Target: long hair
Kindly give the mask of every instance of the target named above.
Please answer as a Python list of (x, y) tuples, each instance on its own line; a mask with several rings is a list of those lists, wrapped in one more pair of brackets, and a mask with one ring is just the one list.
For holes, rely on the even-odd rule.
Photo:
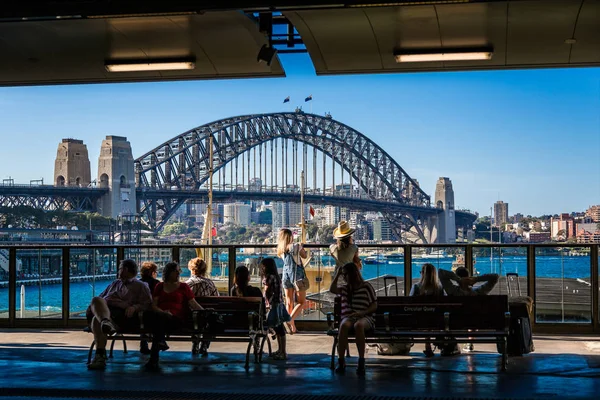
[(285, 253), (287, 252), (287, 246), (293, 242), (293, 236), (291, 230), (284, 228), (279, 231), (278, 237), (277, 250), (277, 256), (280, 257)]
[(235, 295), (239, 297), (243, 297), (243, 292), (248, 286), (250, 280), (250, 276), (248, 268), (243, 265), (241, 265), (236, 268), (235, 273), (234, 281), (235, 287)]
[(171, 274), (178, 269), (178, 264), (175, 262), (170, 262), (165, 265), (165, 266), (163, 270), (162, 279), (163, 277), (163, 282), (168, 282)]
[(350, 235), (340, 239), (339, 237), (337, 240), (337, 246), (339, 250), (343, 250), (349, 247), (352, 243), (352, 236)]
[(261, 276), (263, 278), (265, 278), (271, 275), (275, 275), (277, 278), (279, 277), (276, 264), (274, 259), (270, 257), (262, 259), (262, 260), (259, 267)]
[(188, 262), (188, 267), (193, 274), (199, 276), (205, 276), (205, 275), (207, 271), (207, 265), (205, 261), (201, 258), (197, 257), (192, 259)]
[(436, 267), (430, 263), (425, 263), (422, 267), (421, 272), (422, 276), (419, 285), (421, 294), (426, 295), (438, 295), (441, 291), (441, 285), (439, 281)]

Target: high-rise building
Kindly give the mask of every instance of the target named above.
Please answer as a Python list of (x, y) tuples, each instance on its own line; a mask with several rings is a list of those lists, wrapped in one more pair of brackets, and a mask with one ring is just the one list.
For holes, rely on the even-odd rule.
[(223, 216), (225, 224), (231, 224), (235, 225), (246, 226), (250, 225), (251, 221), (251, 207), (249, 204), (241, 203), (232, 203), (224, 205), (224, 212)]
[(91, 181), (90, 164), (87, 147), (82, 140), (70, 139), (63, 139), (58, 146), (54, 172), (54, 184), (57, 186), (70, 186), (87, 187)]
[(586, 211), (586, 216), (590, 218), (594, 222), (599, 223), (600, 221), (600, 205), (593, 205), (595, 206), (590, 206)]
[(498, 227), (502, 226), (508, 222), (508, 203), (504, 203), (503, 201), (497, 201), (494, 205), (494, 225)]
[(379, 218), (372, 221), (373, 240), (378, 241), (388, 241), (392, 240), (392, 232), (388, 220), (384, 218)]
[(558, 218), (552, 217), (550, 227), (551, 233), (551, 237), (555, 239), (560, 238), (564, 240), (575, 236), (576, 232), (576, 225), (575, 221), (573, 217), (567, 213), (561, 213)]

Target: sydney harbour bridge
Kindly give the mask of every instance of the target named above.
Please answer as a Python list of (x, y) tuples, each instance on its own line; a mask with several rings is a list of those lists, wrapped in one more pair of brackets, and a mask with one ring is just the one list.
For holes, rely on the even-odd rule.
[[(246, 115), (223, 119), (199, 126), (168, 140), (134, 160), (136, 212), (150, 229), (159, 230), (185, 202), (207, 202), (210, 170), (210, 138), (213, 146), (213, 201), (218, 202), (253, 200), (300, 202), (300, 170), (305, 172), (304, 203), (338, 206), (356, 210), (380, 212), (389, 222), (396, 236), (406, 242), (443, 242), (439, 224), (448, 225), (447, 216), (452, 215), (451, 223), (458, 229), (470, 227), (477, 216), (465, 211), (454, 210), (454, 204), (443, 201), (433, 203), (431, 199), (394, 159), (365, 135), (327, 115), (323, 116), (296, 111), (292, 112)], [(98, 211), (98, 202), (113, 189), (101, 184), (93, 188), (45, 186), (7, 185), (0, 186), (0, 206), (26, 205), (47, 209), (64, 209), (76, 211)]]

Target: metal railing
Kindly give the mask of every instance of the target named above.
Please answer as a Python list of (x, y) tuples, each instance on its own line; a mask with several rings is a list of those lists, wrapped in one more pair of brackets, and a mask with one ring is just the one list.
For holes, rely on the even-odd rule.
[[(528, 296), (534, 300), (533, 326), (536, 332), (600, 332), (599, 319), (599, 246), (595, 244), (555, 244), (450, 244), (428, 245), (384, 244), (359, 246), (359, 253), (363, 262), (362, 276), (373, 285), (378, 296), (407, 295), (413, 284), (418, 281), (422, 264), (429, 262), (440, 268), (449, 270), (464, 266), (472, 275), (495, 273), (501, 277), (492, 294), (505, 294), (511, 297)], [(156, 262), (161, 267), (172, 259), (183, 266), (185, 280), (187, 262), (196, 255), (196, 248), (202, 248), (205, 254), (212, 252), (212, 265), (211, 276), (222, 295), (230, 292), (236, 265), (247, 265), (251, 273), (251, 285), (261, 286), (258, 265), (262, 257), (275, 257), (275, 245), (249, 244), (202, 246), (181, 244), (177, 245), (56, 245), (0, 246), (0, 327), (57, 327), (80, 326), (84, 324), (85, 311), (92, 297), (99, 294), (116, 276), (119, 261), (130, 257), (140, 263), (147, 260)], [(298, 322), (300, 328), (304, 324), (315, 329), (325, 329), (325, 315), (332, 307), (333, 297), (328, 291), (335, 265), (326, 244), (306, 244), (312, 256), (306, 271), (311, 282), (304, 311)], [(282, 268), (282, 261), (277, 259), (278, 266)]]

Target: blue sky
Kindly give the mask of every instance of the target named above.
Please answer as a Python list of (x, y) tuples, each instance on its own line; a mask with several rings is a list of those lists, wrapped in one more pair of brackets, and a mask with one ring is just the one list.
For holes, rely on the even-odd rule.
[[(0, 168), (2, 179), (13, 177), (18, 184), (43, 177), (45, 182), (52, 182), (57, 144), (65, 137), (82, 139), (87, 144), (94, 178), (101, 140), (108, 134), (128, 136), (136, 157), (177, 135), (207, 122), (235, 115), (292, 110), (297, 104), (309, 112), (311, 103), (303, 103), (306, 96), (313, 94), (312, 111), (319, 114), (330, 112), (334, 118), (360, 131), (384, 148), (433, 197), (437, 177), (449, 176), (454, 184), (456, 206), (488, 214), (493, 203), (499, 199), (509, 203), (509, 214), (519, 213), (536, 215), (585, 210), (590, 204), (600, 204), (600, 68), (440, 73), (362, 75), (317, 77), (307, 55), (287, 55), (283, 59), (288, 78), (264, 79), (0, 88), (0, 130), (3, 140)], [(291, 103), (281, 104), (285, 96), (291, 96)]]

